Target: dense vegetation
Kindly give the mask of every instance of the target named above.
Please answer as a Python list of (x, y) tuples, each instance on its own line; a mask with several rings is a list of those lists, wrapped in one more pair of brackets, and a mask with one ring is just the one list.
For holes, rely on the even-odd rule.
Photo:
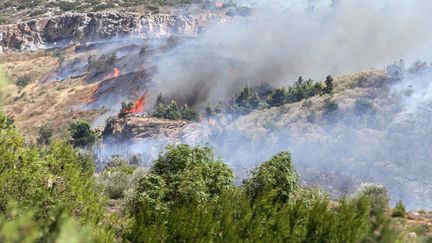
[(162, 96), (162, 94), (159, 94), (156, 100), (154, 107), (154, 111), (153, 116), (172, 120), (177, 120), (181, 119), (193, 121), (199, 121), (199, 116), (198, 112), (190, 108), (187, 103), (182, 106), (183, 107), (179, 107), (176, 101), (172, 100), (168, 103), (165, 102)]
[[(251, 88), (247, 85), (237, 93), (235, 93), (228, 105), (224, 108), (228, 112), (242, 114), (248, 113), (254, 110), (272, 107), (279, 107), (284, 105), (298, 102), (319, 95), (324, 95), (326, 94), (333, 95), (334, 89), (334, 82), (333, 77), (329, 75), (326, 78), (325, 82), (315, 82), (310, 79), (306, 81), (300, 76), (296, 82), (292, 86), (275, 88), (268, 84), (262, 84), (259, 86)], [(206, 110), (207, 116), (217, 113), (209, 104)], [(333, 100), (332, 103), (333, 107), (329, 107), (330, 109), (334, 109), (335, 102)], [(221, 111), (221, 108), (217, 109)]]
[(201, 3), (204, 1), (200, 0), (159, 0), (155, 1), (151, 0), (71, 0), (59, 0), (55, 1), (41, 0), (6, 0), (0, 2), (0, 9), (4, 10), (0, 16), (0, 24), (12, 23), (12, 17), (18, 13), (26, 13), (27, 16), (34, 17), (42, 15), (48, 12), (59, 14), (66, 12), (82, 12), (99, 11), (116, 8), (131, 8), (139, 6), (146, 10), (154, 13), (158, 13), (161, 7), (168, 6), (172, 6), (180, 4)]
[[(117, 156), (113, 157), (98, 176), (94, 176), (94, 166), (91, 152), (80, 148), (75, 149), (67, 143), (59, 141), (42, 141), (48, 146), (36, 147), (26, 144), (10, 119), (0, 113), (0, 236), (1, 242), (34, 241), (49, 242), (60, 241), (74, 242), (115, 241), (146, 242), (269, 242), (385, 242), (406, 241), (406, 235), (386, 213), (388, 209), (388, 196), (384, 187), (373, 184), (363, 184), (352, 197), (330, 201), (325, 193), (315, 188), (302, 187), (289, 152), (278, 153), (251, 172), (250, 176), (239, 186), (234, 184), (234, 172), (222, 160), (214, 156), (212, 149), (204, 147), (191, 147), (187, 145), (169, 146), (148, 171), (137, 166), (137, 161), (128, 161)], [(403, 218), (405, 210), (400, 202), (394, 216)], [(73, 126), (81, 126), (82, 121)]]

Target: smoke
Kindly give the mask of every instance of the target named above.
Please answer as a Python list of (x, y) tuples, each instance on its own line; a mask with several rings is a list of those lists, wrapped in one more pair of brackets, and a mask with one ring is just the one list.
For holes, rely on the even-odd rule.
[(157, 94), (160, 92), (184, 102), (199, 106), (225, 99), (246, 82), (252, 84), (267, 82), (287, 85), (301, 75), (320, 80), (328, 74), (338, 74), (355, 72), (373, 67), (381, 67), (392, 61), (402, 58), (407, 60), (418, 59), (426, 59), (430, 56), (432, 37), (429, 33), (430, 14), (432, 3), (424, 0), (404, 1), (374, 1), (370, 0), (364, 1), (349, 0), (341, 1), (299, 1), (270, 0), (272, 1), (240, 1), (239, 4), (246, 3), (254, 10), (251, 17), (236, 17), (210, 28), (195, 39), (181, 44), (162, 58), (158, 64), (159, 71), (154, 78), (153, 93)]
[[(288, 85), (300, 75), (320, 80), (328, 74), (335, 75), (356, 72), (373, 67), (381, 67), (395, 60), (429, 59), (431, 55), (432, 36), (429, 32), (431, 2), (422, 0), (404, 1), (341, 0), (337, 1), (284, 1), (280, 0), (262, 1), (258, 0), (240, 2), (254, 9), (251, 17), (236, 17), (210, 28), (196, 38), (178, 44), (175, 48), (159, 57), (156, 74), (152, 78), (149, 94), (156, 95), (160, 92), (167, 96), (200, 108), (210, 102), (225, 101), (244, 84), (257, 84), (268, 82), (277, 85)], [(430, 178), (432, 150), (431, 138), (432, 130), (432, 89), (430, 85), (431, 71), (425, 68), (424, 72), (408, 74), (399, 82), (393, 83), (382, 76), (359, 79), (353, 83), (380, 81), (370, 86), (362, 87), (343, 86), (344, 90), (332, 97), (339, 102), (339, 111), (327, 116), (324, 111), (323, 97), (311, 98), (312, 108), (304, 103), (258, 111), (235, 120), (222, 116), (217, 118), (217, 127), (194, 128), (194, 135), (186, 132), (179, 142), (212, 146), (215, 152), (234, 168), (240, 180), (246, 177), (250, 169), (282, 150), (290, 150), (305, 184), (322, 186), (334, 196), (350, 194), (359, 183), (370, 181), (383, 184), (389, 189), (393, 203), (402, 199), (410, 209), (431, 208), (432, 196), (432, 182)], [(162, 143), (145, 138), (142, 142), (123, 145), (138, 153), (146, 153), (149, 160), (153, 159), (162, 148)], [(371, 102), (371, 107), (359, 113), (355, 102), (365, 98)], [(109, 149), (102, 154), (110, 157)], [(315, 122), (312, 113), (318, 117)], [(120, 155), (124, 149), (117, 149)]]

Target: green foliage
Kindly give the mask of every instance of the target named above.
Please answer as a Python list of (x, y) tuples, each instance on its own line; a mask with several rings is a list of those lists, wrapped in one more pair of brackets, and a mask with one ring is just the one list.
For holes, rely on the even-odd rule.
[(367, 113), (375, 111), (374, 110), (373, 104), (370, 100), (366, 99), (359, 99), (357, 100), (356, 100), (354, 109), (357, 114), (363, 114)]
[(57, 59), (60, 64), (64, 62), (65, 58), (65, 51), (60, 49), (55, 49), (55, 50), (52, 54), (53, 57)]
[[(107, 208), (105, 197), (98, 192), (91, 153), (82, 149), (76, 150), (65, 142), (56, 141), (43, 148), (25, 146), (24, 140), (6, 116), (0, 113), (0, 187), (0, 242), (111, 242), (121, 239), (131, 242), (399, 242), (402, 234), (380, 208), (389, 202), (383, 186), (366, 184), (359, 188), (355, 197), (331, 203), (325, 193), (315, 188), (301, 188), (290, 154), (286, 152), (279, 153), (253, 171), (242, 187), (235, 187), (233, 171), (216, 156), (210, 148), (184, 145), (170, 146), (154, 162), (150, 172), (129, 165), (127, 161), (118, 157), (113, 157), (97, 179), (102, 183), (104, 193), (115, 200), (119, 209)], [(119, 221), (114, 218), (118, 213)]]
[(169, 104), (166, 107), (165, 111), (164, 118), (172, 120), (177, 120), (181, 118), (181, 115), (176, 101), (172, 100), (171, 100)]
[(133, 103), (131, 102), (122, 102), (121, 105), (120, 114), (119, 112), (120, 116), (123, 116), (129, 113), (130, 113), (131, 107), (132, 109)]
[(332, 76), (330, 75), (329, 74), (326, 78), (325, 83), (325, 93), (330, 94), (332, 95), (334, 91), (334, 80)]
[(357, 189), (355, 193), (355, 197), (357, 198), (364, 197), (370, 200), (371, 206), (371, 215), (375, 215), (388, 209), (389, 199), (387, 192), (385, 187), (381, 185), (372, 183), (363, 183)]
[(51, 141), (53, 133), (52, 129), (49, 126), (45, 125), (44, 125), (39, 128), (38, 133), (37, 143), (43, 145), (47, 145), (51, 143)]
[(294, 168), (290, 152), (281, 152), (272, 157), (271, 159), (263, 163), (253, 171), (251, 175), (244, 183), (244, 189), (248, 196), (252, 201), (256, 200), (270, 191), (274, 191), (276, 194), (276, 200), (284, 203), (288, 201), (293, 193), (299, 188), (298, 175)]
[(190, 108), (189, 107), (187, 104), (185, 104), (180, 111), (180, 114), (181, 118), (186, 120), (193, 121), (199, 121), (199, 113), (194, 110)]
[(236, 107), (245, 111), (249, 111), (258, 108), (260, 104), (260, 99), (257, 93), (257, 92), (252, 89), (247, 85), (240, 91), (240, 93), (235, 95), (234, 98), (234, 103)]
[(330, 98), (329, 98), (325, 100), (324, 108), (324, 112), (326, 115), (330, 115), (337, 111), (339, 107), (339, 103), (338, 105), (337, 101), (333, 100)]
[[(71, 215), (80, 225), (99, 226), (92, 231), (93, 235), (105, 240), (112, 239), (112, 233), (109, 226), (105, 224), (105, 220), (103, 205), (103, 199), (94, 190), (95, 180), (93, 176), (95, 167), (89, 167), (84, 157), (78, 157), (76, 151), (67, 143), (55, 141), (48, 147), (44, 149), (26, 146), (23, 139), (4, 115), (0, 113), (0, 159), (1, 163), (0, 168), (0, 217), (7, 217), (8, 206), (15, 201), (17, 210), (29, 210), (33, 212), (30, 216), (22, 215), (28, 218), (11, 218), (10, 228), (15, 224), (25, 227), (25, 220), (32, 218), (31, 225), (24, 228), (36, 231), (39, 240), (45, 242), (54, 239), (61, 238), (62, 234), (54, 232), (62, 232), (63, 219), (63, 215)], [(0, 220), (0, 225), (3, 230), (6, 224)], [(18, 237), (11, 232), (11, 236), (3, 235), (1, 237)], [(30, 231), (28, 236), (34, 235)]]
[(16, 85), (21, 89), (28, 85), (31, 81), (31, 79), (32, 79), (30, 75), (25, 75), (18, 77), (18, 78), (16, 82)]
[(208, 119), (214, 116), (216, 113), (212, 107), (210, 103), (209, 103), (205, 109), (205, 112), (206, 116)]
[(168, 119), (173, 120), (177, 120), (182, 119), (192, 121), (199, 121), (199, 113), (196, 111), (192, 109), (186, 104), (180, 108), (178, 106), (176, 101), (172, 100), (167, 104), (164, 103), (164, 98), (163, 100), (162, 94), (159, 94), (156, 100), (154, 107), (154, 111), (153, 116), (156, 117)]
[(61, 209), (57, 209), (50, 211), (50, 219), (52, 222), (48, 225), (42, 225), (35, 219), (34, 214), (31, 209), (26, 209), (18, 208), (16, 204), (10, 204), (4, 214), (0, 215), (0, 241), (3, 242), (94, 242), (94, 237), (91, 233), (91, 227), (81, 226)]
[(406, 216), (406, 211), (405, 206), (402, 201), (398, 201), (395, 208), (394, 209), (392, 215), (392, 217), (396, 217), (405, 218)]
[(272, 107), (277, 107), (286, 104), (287, 100), (288, 93), (286, 89), (284, 88), (275, 88), (267, 99), (267, 103)]
[(90, 124), (86, 121), (78, 121), (71, 124), (69, 130), (70, 131), (72, 140), (71, 141), (74, 146), (82, 147), (91, 145), (95, 143), (96, 141), (96, 133), (91, 129)]
[(112, 70), (112, 69), (117, 61), (117, 56), (114, 54), (110, 55), (102, 55), (97, 59), (93, 56), (89, 56), (88, 63), (88, 69), (89, 71), (94, 73), (96, 75), (94, 76), (100, 75)]
[(57, 5), (61, 10), (65, 12), (78, 9), (78, 8), (81, 4), (77, 1), (59, 1), (57, 4)]

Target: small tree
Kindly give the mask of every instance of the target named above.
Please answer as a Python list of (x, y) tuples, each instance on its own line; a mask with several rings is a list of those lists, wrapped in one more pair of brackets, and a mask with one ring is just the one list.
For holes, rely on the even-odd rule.
[(78, 121), (71, 124), (69, 130), (71, 134), (72, 139), (71, 141), (74, 146), (80, 146), (78, 147), (88, 146), (94, 144), (96, 141), (96, 133), (91, 129), (90, 124), (86, 121)]
[(282, 88), (277, 88), (275, 89), (274, 89), (267, 99), (267, 102), (270, 106), (275, 107), (281, 106), (287, 102), (287, 93), (286, 89)]
[(260, 103), (260, 99), (257, 93), (247, 85), (241, 90), (241, 91), (235, 98), (235, 104), (240, 107), (242, 108), (251, 109), (257, 109)]
[(166, 107), (165, 111), (164, 118), (172, 120), (176, 120), (181, 118), (181, 115), (176, 101), (175, 100), (171, 100), (171, 101)]
[(123, 102), (121, 103), (120, 116), (123, 116), (129, 113), (130, 113), (131, 107), (132, 109), (133, 103), (131, 102)]
[(162, 95), (162, 93), (160, 93), (157, 97), (154, 107), (154, 111), (153, 116), (161, 118), (164, 117), (165, 113), (165, 109), (166, 109)]
[(24, 75), (22, 76), (21, 76), (17, 79), (16, 84), (17, 85), (19, 89), (21, 89), (28, 85), (31, 81), (31, 76), (29, 75)]
[(338, 102), (329, 98), (325, 100), (324, 109), (325, 111), (323, 112), (327, 115), (332, 114), (334, 112), (338, 110), (339, 106)]
[(398, 217), (405, 218), (406, 214), (406, 211), (405, 206), (402, 201), (398, 201), (395, 208), (394, 209), (392, 215), (392, 217)]
[(190, 108), (189, 107), (186, 103), (182, 108), (181, 111), (181, 118), (186, 120), (193, 121), (199, 121), (199, 113), (194, 110)]
[(365, 197), (370, 200), (371, 206), (371, 213), (372, 215), (376, 215), (381, 212), (383, 212), (388, 208), (389, 200), (389, 199), (386, 188), (382, 185), (377, 184), (373, 183), (364, 183), (359, 186), (355, 193), (355, 197), (358, 198)]
[(209, 102), (206, 108), (205, 107), (205, 112), (207, 119), (208, 119), (216, 114), (211, 105), (210, 104)]
[(325, 83), (326, 87), (325, 88), (325, 92), (328, 94), (333, 94), (334, 88), (334, 82), (333, 84), (334, 80), (333, 77), (330, 75), (329, 74), (326, 78)]
[(252, 172), (252, 174), (244, 183), (244, 188), (246, 193), (251, 200), (254, 201), (265, 195), (269, 192), (274, 191), (276, 192), (276, 197), (277, 201), (284, 203), (288, 201), (292, 193), (296, 191), (299, 187), (299, 177), (294, 167), (290, 152), (280, 152), (267, 161), (262, 164)]
[(38, 133), (37, 143), (43, 145), (47, 145), (51, 143), (51, 140), (53, 133), (52, 129), (49, 126), (45, 125), (44, 125), (39, 128)]

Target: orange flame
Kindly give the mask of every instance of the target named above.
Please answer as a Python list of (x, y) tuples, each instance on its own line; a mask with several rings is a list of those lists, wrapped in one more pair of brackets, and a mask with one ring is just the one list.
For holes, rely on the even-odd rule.
[(147, 96), (147, 92), (145, 92), (145, 94), (136, 100), (130, 110), (130, 113), (138, 113), (143, 112), (144, 104), (145, 104), (145, 100)]
[(109, 73), (104, 76), (104, 80), (110, 79), (114, 77), (116, 78), (119, 77), (120, 73), (120, 70), (118, 68), (114, 68), (113, 70), (113, 74), (111, 73)]

